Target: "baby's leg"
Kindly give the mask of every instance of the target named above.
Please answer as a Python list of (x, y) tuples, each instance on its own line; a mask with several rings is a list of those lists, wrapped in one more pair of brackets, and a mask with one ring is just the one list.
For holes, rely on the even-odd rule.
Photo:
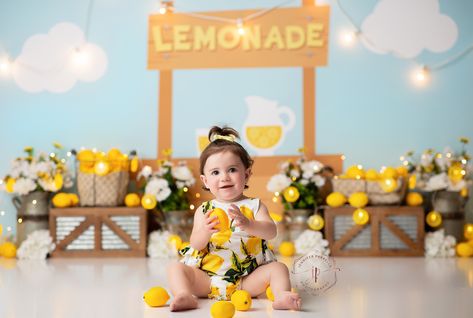
[(174, 297), (170, 305), (170, 311), (179, 311), (197, 308), (198, 303), (197, 302), (193, 295), (200, 297), (206, 297), (210, 292), (210, 279), (206, 273), (196, 268), (188, 266), (180, 262), (173, 262), (168, 265), (168, 277), (171, 291)]
[(291, 292), (291, 288), (288, 269), (283, 263), (277, 262), (273, 262), (268, 264), (260, 266), (249, 275), (243, 278), (242, 283), (242, 288), (250, 293), (254, 297), (263, 293), (264, 293), (268, 285), (269, 284), (275, 297), (273, 304), (273, 309), (289, 309), (300, 310), (301, 306), (301, 299), (297, 293)]

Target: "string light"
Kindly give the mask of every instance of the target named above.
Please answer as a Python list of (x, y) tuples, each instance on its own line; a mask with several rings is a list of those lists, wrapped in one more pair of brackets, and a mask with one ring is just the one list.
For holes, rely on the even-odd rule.
[(23, 219), (22, 218), (18, 218), (18, 222), (20, 225), (23, 221)]
[(420, 87), (425, 86), (429, 81), (430, 77), (429, 73), (430, 75), (429, 69), (425, 66), (421, 66), (413, 71), (412, 76), (413, 83)]
[(32, 204), (35, 205), (37, 204), (37, 200), (32, 200)]
[(78, 47), (74, 49), (72, 56), (72, 62), (75, 67), (83, 67), (88, 64), (89, 60), (89, 56), (87, 52), (82, 47), (82, 49)]
[(0, 212), (0, 216), (4, 216), (5, 215), (5, 211), (3, 210), (1, 211)]
[(4, 75), (5, 76), (9, 75), (11, 71), (12, 65), (12, 63), (10, 59), (9, 58), (5, 58), (1, 60), (0, 61), (0, 74)]
[(340, 36), (340, 43), (345, 47), (353, 47), (356, 42), (356, 40), (358, 36), (358, 32), (352, 31), (342, 31), (342, 32)]
[(241, 35), (244, 35), (245, 33), (244, 25), (243, 24), (243, 20), (240, 18), (238, 18), (236, 24), (238, 33)]
[(160, 3), (159, 13), (163, 15), (167, 13), (167, 12), (171, 12), (175, 10), (174, 9), (173, 0), (161, 0)]
[(191, 211), (192, 209), (193, 211), (195, 207), (192, 203), (190, 206)]
[(346, 160), (346, 156), (345, 155), (341, 155), (341, 157), (340, 157), (342, 161)]

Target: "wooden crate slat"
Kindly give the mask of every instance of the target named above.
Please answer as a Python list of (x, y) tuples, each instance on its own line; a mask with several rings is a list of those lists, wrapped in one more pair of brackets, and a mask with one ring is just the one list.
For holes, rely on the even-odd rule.
[(86, 219), (77, 227), (62, 240), (58, 243), (57, 244), (56, 248), (63, 249), (68, 245), (74, 241), (76, 239), (85, 231), (92, 225), (94, 224), (94, 219), (90, 217), (86, 217)]

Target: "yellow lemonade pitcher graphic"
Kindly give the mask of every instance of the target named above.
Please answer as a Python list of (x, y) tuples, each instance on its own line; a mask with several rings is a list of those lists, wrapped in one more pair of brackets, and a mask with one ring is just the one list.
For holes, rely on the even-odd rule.
[[(293, 129), (295, 122), (295, 114), (288, 106), (278, 106), (277, 101), (273, 101), (259, 96), (249, 96), (245, 98), (248, 109), (248, 115), (244, 124), (242, 132), (246, 142), (259, 156), (269, 156), (273, 155), (275, 150), (281, 145), (287, 132)], [(287, 117), (287, 125), (283, 121), (283, 117)]]

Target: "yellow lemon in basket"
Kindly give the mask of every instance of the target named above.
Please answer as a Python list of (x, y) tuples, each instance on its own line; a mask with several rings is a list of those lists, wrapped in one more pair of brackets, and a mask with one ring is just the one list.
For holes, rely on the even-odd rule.
[(77, 160), (78, 160), (85, 163), (92, 164), (92, 166), (95, 160), (95, 153), (90, 150), (86, 149), (79, 151), (79, 153), (77, 155)]
[(395, 191), (398, 185), (397, 180), (393, 178), (386, 178), (379, 181), (379, 184), (381, 188), (384, 192), (389, 193)]
[(296, 187), (292, 186), (288, 186), (283, 192), (283, 196), (286, 201), (292, 203), (296, 201), (300, 196), (299, 190)]
[(73, 193), (68, 193), (70, 201), (71, 201), (71, 206), (77, 206), (79, 203), (79, 198), (77, 194)]
[(126, 206), (129, 207), (135, 207), (139, 206), (141, 201), (139, 195), (135, 193), (130, 193), (125, 196), (125, 200), (124, 201)]
[(440, 213), (436, 211), (432, 211), (428, 213), (426, 217), (426, 222), (429, 226), (433, 227), (437, 227), (441, 225), (442, 223), (442, 217)]
[(323, 217), (317, 214), (310, 216), (309, 219), (307, 221), (308, 226), (313, 230), (317, 231), (321, 230), (324, 226), (325, 223)]
[(147, 290), (144, 294), (143, 298), (144, 300), (149, 306), (154, 307), (160, 307), (166, 304), (170, 297), (166, 290), (162, 287), (158, 286), (150, 288), (148, 291)]
[(347, 200), (345, 196), (342, 193), (338, 192), (333, 192), (329, 194), (326, 199), (327, 204), (331, 207), (339, 207), (345, 204)]
[(219, 208), (215, 208), (210, 212), (210, 216), (208, 217), (212, 217), (216, 216), (218, 218), (219, 224), (218, 224), (214, 227), (220, 231), (224, 231), (228, 229), (229, 229), (229, 219), (225, 211)]
[(231, 301), (233, 305), (234, 305), (236, 310), (241, 311), (246, 311), (250, 309), (252, 304), (252, 300), (251, 296), (249, 292), (245, 290), (236, 290), (231, 296)]
[(101, 161), (97, 161), (94, 166), (94, 170), (95, 174), (100, 175), (98, 176), (103, 176), (109, 173), (110, 171), (110, 166), (108, 162), (100, 160)]
[(416, 192), (410, 192), (407, 194), (406, 201), (407, 205), (410, 206), (419, 206), (423, 203), (423, 199), (422, 195)]
[(268, 286), (266, 290), (266, 294), (267, 298), (271, 301), (274, 301), (274, 295), (272, 291), (270, 286)]
[(368, 203), (368, 196), (363, 192), (356, 192), (352, 194), (351, 194), (348, 200), (350, 205), (356, 208), (361, 208), (365, 207)]
[(355, 166), (351, 166), (346, 170), (345, 174), (348, 178), (353, 179), (361, 179), (365, 178), (365, 172), (362, 168), (361, 165), (353, 165)]
[(52, 198), (52, 202), (55, 207), (59, 208), (63, 208), (68, 207), (72, 205), (72, 201), (70, 196), (68, 193), (61, 192), (59, 193), (58, 193)]
[(473, 238), (473, 224), (469, 223), (468, 223), (464, 225), (464, 237), (468, 240), (472, 240)]
[(211, 306), (210, 311), (212, 317), (215, 318), (231, 318), (234, 316), (235, 312), (235, 307), (232, 302), (228, 301), (217, 301)]
[(470, 245), (470, 244), (463, 242), (458, 244), (457, 243), (456, 249), (457, 255), (461, 256), (462, 257), (469, 257), (473, 255), (473, 246)]
[(182, 238), (181, 240), (180, 236), (174, 234), (170, 234), (168, 238), (168, 242), (169, 242), (178, 250), (182, 243)]
[(374, 169), (371, 169), (367, 170), (365, 175), (365, 179), (369, 181), (375, 181), (379, 179), (379, 177), (378, 172)]
[(352, 216), (354, 223), (358, 225), (362, 225), (366, 224), (369, 220), (369, 214), (365, 209), (359, 208), (355, 210)]
[(201, 265), (201, 269), (209, 272), (216, 273), (220, 268), (224, 261), (222, 257), (219, 256), (214, 254), (208, 253), (203, 257)]
[(157, 204), (157, 201), (155, 196), (151, 194), (145, 194), (141, 199), (141, 203), (142, 207), (148, 210), (151, 210), (155, 208)]
[(381, 177), (384, 179), (391, 178), (396, 179), (398, 177), (396, 169), (392, 167), (387, 167), (383, 169), (381, 173)]
[(293, 256), (295, 253), (295, 247), (293, 242), (285, 241), (279, 245), (279, 253), (283, 256)]
[(10, 242), (6, 241), (8, 242), (5, 242), (0, 245), (0, 249), (1, 253), (0, 256), (2, 256), (6, 258), (15, 258), (16, 256), (17, 249), (14, 243)]

